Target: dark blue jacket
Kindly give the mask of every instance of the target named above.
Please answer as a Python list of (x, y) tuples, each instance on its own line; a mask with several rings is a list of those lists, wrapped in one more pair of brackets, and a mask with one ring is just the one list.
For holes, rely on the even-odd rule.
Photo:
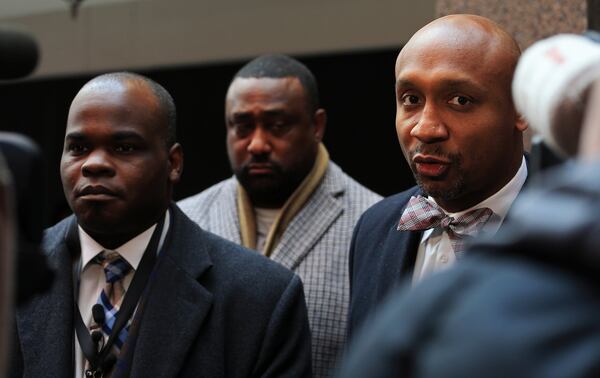
[(391, 291), (407, 278), (411, 278), (420, 241), (422, 237), (422, 231), (400, 231), (396, 229), (402, 214), (411, 196), (423, 193), (417, 186), (406, 191), (387, 198), (372, 206), (362, 215), (354, 229), (350, 249), (350, 264), (351, 296), (349, 312), (349, 336), (366, 319)]
[(520, 194), (511, 210), (511, 216), (494, 237), (477, 241), (460, 264), (427, 278), (411, 289), (407, 286), (395, 292), (377, 315), (357, 333), (340, 376), (345, 378), (364, 377), (526, 377), (530, 378), (565, 377), (600, 377), (600, 234), (600, 164), (590, 166), (568, 167), (543, 180), (545, 186)]
[[(131, 351), (121, 355), (117, 365), (131, 367), (123, 376), (140, 377), (311, 377), (311, 362), (310, 335), (301, 280), (290, 271), (260, 255), (202, 230), (173, 204), (170, 209), (173, 214), (167, 245), (160, 254), (146, 294), (143, 310), (137, 312), (130, 330), (138, 336), (134, 348), (128, 348), (129, 337), (122, 349)], [(18, 339), (9, 377), (73, 377), (74, 366), (73, 357), (74, 345), (72, 267), (78, 257), (70, 255), (65, 238), (72, 216), (47, 230), (43, 245), (50, 263), (57, 273), (53, 287), (42, 296), (36, 298), (18, 310), (16, 322)]]

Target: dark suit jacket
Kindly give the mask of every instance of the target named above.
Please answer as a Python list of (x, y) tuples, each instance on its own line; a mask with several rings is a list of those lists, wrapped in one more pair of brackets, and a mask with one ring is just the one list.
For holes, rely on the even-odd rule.
[(395, 292), (379, 313), (358, 332), (340, 374), (343, 378), (366, 377), (529, 377), (596, 377), (600, 376), (600, 228), (600, 163), (589, 166), (563, 168), (555, 175), (545, 177), (541, 188), (520, 194), (511, 210), (511, 216), (493, 238), (477, 240), (460, 264), (427, 278), (414, 287)]
[(387, 198), (374, 205), (363, 214), (355, 227), (350, 248), (350, 268), (351, 296), (349, 312), (349, 336), (365, 319), (389, 293), (392, 289), (411, 276), (416, 258), (419, 243), (422, 236), (422, 231), (397, 231), (397, 226), (403, 212), (411, 196), (423, 193), (417, 186), (406, 191)]
[[(305, 302), (300, 279), (288, 270), (262, 256), (202, 230), (173, 204), (169, 241), (161, 253), (145, 295), (143, 310), (137, 312), (131, 328), (137, 336), (128, 338), (117, 363), (117, 367), (130, 367), (130, 377), (306, 377), (311, 375), (310, 337)], [(71, 271), (75, 257), (70, 254), (64, 242), (72, 216), (46, 231), (44, 248), (57, 275), (54, 285), (51, 290), (18, 310), (16, 323), (18, 343), (11, 372), (12, 376), (37, 377), (68, 377), (73, 375), (74, 366), (73, 357), (73, 293)], [(135, 348), (128, 348), (130, 341), (136, 339)]]
[[(362, 215), (354, 229), (350, 252), (350, 265), (351, 295), (348, 327), (349, 337), (358, 328), (395, 287), (407, 280), (411, 279), (420, 241), (422, 237), (423, 231), (400, 231), (396, 229), (402, 214), (411, 196), (424, 195), (421, 189), (416, 186), (408, 190), (384, 199), (370, 208)], [(529, 170), (528, 156), (524, 156)], [(524, 186), (529, 182), (529, 175)]]

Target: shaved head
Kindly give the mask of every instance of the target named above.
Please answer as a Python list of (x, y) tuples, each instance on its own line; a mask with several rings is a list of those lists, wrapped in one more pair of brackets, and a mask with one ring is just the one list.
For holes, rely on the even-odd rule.
[(494, 22), (486, 18), (473, 15), (449, 15), (435, 20), (417, 31), (400, 52), (395, 67), (397, 105), (396, 129), (403, 152), (420, 187), (448, 211), (461, 211), (480, 202), (494, 194), (509, 182), (521, 165), (523, 157), (522, 131), (527, 127), (516, 111), (512, 99), (511, 83), (520, 52), (518, 45), (510, 35)]
[[(432, 52), (438, 51), (440, 55), (448, 56), (446, 52), (453, 51), (452, 57), (462, 58), (466, 56), (471, 57), (462, 62), (466, 69), (485, 70), (491, 75), (501, 79), (510, 97), (511, 95), (511, 84), (514, 71), (521, 52), (519, 47), (514, 38), (495, 22), (485, 17), (467, 14), (457, 14), (438, 18), (417, 31), (400, 52), (396, 62), (396, 75), (405, 62), (416, 55), (420, 58), (433, 59)], [(473, 52), (478, 53), (473, 57)], [(422, 56), (426, 52), (426, 57)]]
[(150, 90), (155, 100), (155, 110), (161, 119), (160, 124), (164, 126), (166, 147), (170, 148), (176, 141), (176, 109), (174, 101), (172, 97), (164, 87), (150, 78), (131, 72), (114, 72), (100, 75), (92, 79), (85, 84), (80, 91), (82, 93), (89, 91), (102, 91), (113, 90), (116, 88), (136, 87), (141, 90), (148, 89)]

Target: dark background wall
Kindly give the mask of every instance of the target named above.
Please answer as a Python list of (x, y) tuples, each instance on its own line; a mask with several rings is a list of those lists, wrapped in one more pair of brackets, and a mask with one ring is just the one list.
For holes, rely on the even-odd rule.
[[(399, 148), (394, 126), (395, 106), (393, 68), (398, 49), (378, 50), (297, 57), (313, 71), (319, 83), (322, 104), (328, 112), (328, 125), (324, 141), (333, 160), (358, 181), (385, 196), (413, 186), (413, 179)], [(225, 149), (224, 98), (231, 77), (245, 62), (237, 61), (217, 64), (159, 69), (139, 72), (159, 81), (173, 96), (178, 109), (178, 137), (184, 148), (185, 162), (183, 177), (174, 196), (179, 199), (195, 193), (231, 175)], [(59, 164), (68, 109), (70, 102), (80, 87), (94, 75), (86, 75), (40, 79), (28, 82), (0, 84), (0, 97), (3, 109), (0, 113), (0, 130), (24, 133), (39, 143), (46, 157), (47, 171), (47, 184), (43, 188), (48, 199), (49, 224), (70, 213), (63, 197), (59, 174)]]

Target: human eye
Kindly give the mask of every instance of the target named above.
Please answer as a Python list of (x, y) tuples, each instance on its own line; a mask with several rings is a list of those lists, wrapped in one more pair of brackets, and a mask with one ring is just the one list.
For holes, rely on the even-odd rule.
[(133, 144), (127, 143), (120, 143), (115, 146), (115, 151), (119, 153), (125, 154), (129, 154), (134, 152), (135, 150), (136, 152), (136, 148)]
[(229, 128), (237, 138), (244, 138), (251, 134), (252, 131), (254, 127), (252, 123), (240, 120), (233, 120), (229, 122)]
[(66, 151), (73, 155), (81, 155), (87, 152), (88, 151), (88, 147), (84, 144), (79, 142), (70, 142), (66, 144)]
[(452, 96), (448, 102), (451, 105), (456, 106), (454, 107), (464, 108), (472, 104), (473, 102), (474, 101), (470, 98), (466, 96), (462, 95), (454, 95), (456, 96)]
[(421, 101), (420, 97), (416, 94), (406, 93), (407, 94), (403, 94), (400, 98), (400, 101), (403, 106), (412, 106), (419, 105)]
[(290, 127), (290, 123), (284, 120), (278, 120), (276, 121), (275, 121), (269, 125), (269, 131), (274, 135), (278, 136), (282, 135), (286, 133)]

